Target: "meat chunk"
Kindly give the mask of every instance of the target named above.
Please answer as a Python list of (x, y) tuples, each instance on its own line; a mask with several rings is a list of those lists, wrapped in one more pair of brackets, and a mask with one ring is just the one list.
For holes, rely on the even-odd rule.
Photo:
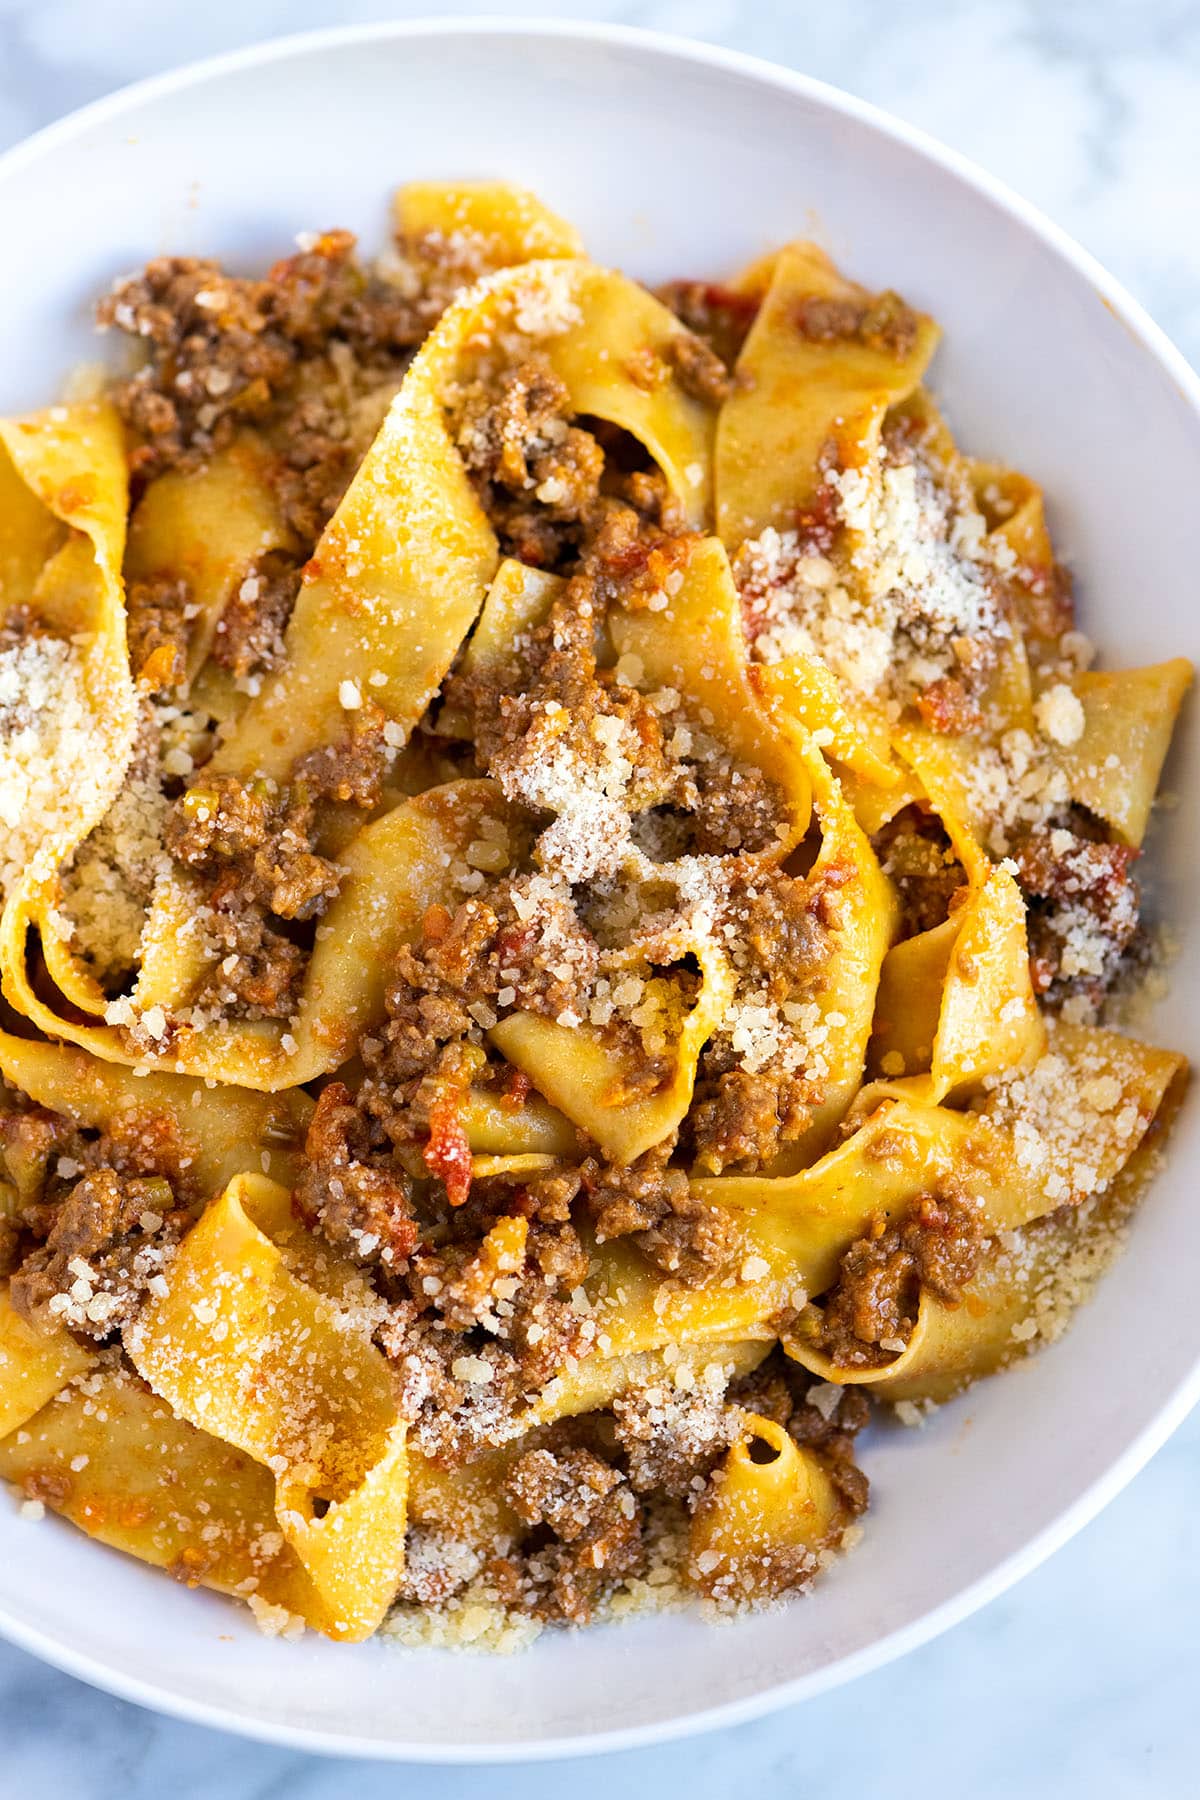
[(320, 916), (340, 889), (342, 868), (316, 848), (322, 829), (322, 802), (350, 803), (367, 812), (377, 804), (392, 755), (381, 710), (366, 706), (343, 741), (307, 753), (296, 764), (289, 782), (279, 791), (263, 783), (203, 772), (169, 812), (163, 836), (166, 849), (187, 869), (204, 880), (204, 923), (223, 954), (198, 997), (197, 1004), (235, 1011), (248, 1019), (290, 1018), (295, 1011), (307, 964), (306, 950), (278, 922), (308, 921)]
[(168, 1256), (191, 1217), (176, 1207), (170, 1184), (160, 1177), (122, 1177), (109, 1167), (85, 1174), (57, 1206), (44, 1246), (30, 1252), (10, 1282), (10, 1296), (15, 1309), (32, 1323), (53, 1317), (94, 1338), (102, 1339), (134, 1318), (140, 1299), (153, 1279), (161, 1274)]
[(1068, 829), (1058, 827), (1031, 832), (1015, 851), (1018, 880), (1030, 903), (1028, 923), (1033, 988), (1054, 1006), (1075, 995), (1097, 1005), (1119, 973), (1123, 957), (1134, 941), (1138, 926), (1140, 896), (1130, 868), (1139, 853), (1132, 847), (1088, 839)]
[(145, 480), (171, 467), (196, 468), (248, 422), (278, 433), (290, 472), (301, 479), (320, 467), (319, 482), (308, 481), (307, 501), (322, 493), (314, 516), (289, 507), (306, 540), (312, 542), (354, 469), (348, 420), (338, 417), (313, 446), (313, 421), (305, 415), (301, 376), (320, 362), (326, 389), (365, 386), (363, 376), (400, 373), (404, 355), (426, 334), (428, 319), (395, 287), (365, 272), (354, 257), (355, 240), (348, 232), (331, 231), (257, 280), (231, 277), (214, 262), (192, 258), (158, 258), (138, 275), (121, 282), (98, 308), (99, 323), (129, 332), (149, 355), (145, 365), (116, 388), (116, 402), (135, 440), (130, 462), (135, 476)]
[(640, 1495), (662, 1494), (674, 1499), (694, 1499), (710, 1473), (738, 1432), (738, 1413), (726, 1403), (723, 1391), (702, 1384), (682, 1390), (669, 1383), (632, 1389), (613, 1400), (613, 1413), (616, 1441), (626, 1456), (629, 1483)]
[(551, 1535), (551, 1542), (525, 1553), (519, 1579), (520, 1605), (534, 1616), (548, 1621), (581, 1624), (589, 1621), (600, 1598), (619, 1579), (637, 1572), (644, 1560), (641, 1508), (624, 1475), (587, 1449), (575, 1448), (555, 1453), (549, 1449), (531, 1450), (517, 1460), (505, 1485), (505, 1494), (521, 1521), (529, 1528), (541, 1527)]
[(272, 808), (265, 788), (250, 788), (232, 775), (209, 775), (185, 795), (168, 819), (164, 834), (166, 848), (186, 868), (198, 870), (251, 857), (269, 842)]
[(968, 897), (964, 871), (937, 815), (921, 807), (905, 807), (875, 835), (872, 843), (883, 869), (897, 890), (901, 906), (900, 938), (907, 938), (943, 923), (955, 906)]
[(292, 613), (300, 582), (300, 570), (293, 560), (277, 555), (262, 560), (243, 580), (227, 602), (218, 621), (211, 648), (212, 659), (243, 684), (278, 667), (284, 658), (284, 631)]
[(813, 342), (827, 344), (850, 340), (898, 359), (908, 356), (915, 345), (919, 328), (919, 318), (897, 294), (889, 290), (870, 300), (811, 295), (800, 301), (795, 311), (795, 324), (802, 336)]
[(583, 1165), (584, 1191), (599, 1242), (631, 1235), (639, 1248), (659, 1269), (688, 1281), (701, 1282), (729, 1266), (742, 1241), (730, 1213), (707, 1205), (692, 1194), (685, 1171), (669, 1164), (673, 1144), (668, 1142), (648, 1151), (627, 1167), (590, 1160)]
[(130, 580), (126, 588), (126, 609), (130, 665), (135, 678), (152, 690), (168, 689), (183, 680), (185, 668), (191, 594), (188, 583), (183, 578), (162, 576), (147, 580)]
[(554, 566), (569, 546), (576, 546), (597, 499), (604, 466), (604, 453), (592, 433), (568, 423), (572, 408), (568, 391), (545, 359), (532, 358), (504, 372), (495, 388), (479, 382), (466, 394), (456, 438), (469, 472), (478, 484), (482, 502), (507, 552), (534, 566)]
[(678, 280), (667, 283), (657, 290), (657, 297), (696, 335), (702, 338), (720, 359), (727, 369), (732, 369), (760, 306), (760, 297), (713, 283), (693, 280)]
[(706, 1173), (719, 1174), (731, 1166), (750, 1173), (769, 1166), (785, 1144), (801, 1136), (812, 1120), (810, 1085), (805, 1078), (777, 1068), (753, 1073), (740, 1069), (704, 1073), (698, 1082), (688, 1123), (697, 1164)]
[(841, 1367), (874, 1366), (905, 1347), (915, 1325), (920, 1294), (925, 1288), (946, 1305), (957, 1305), (977, 1266), (985, 1237), (979, 1207), (963, 1195), (922, 1195), (905, 1224), (889, 1228), (882, 1216), (876, 1218), (868, 1235), (853, 1242), (842, 1257), (837, 1281), (820, 1307), (806, 1308), (806, 1320), (820, 1349)]
[(679, 384), (688, 395), (714, 407), (720, 405), (730, 394), (732, 386), (728, 371), (720, 356), (701, 336), (689, 331), (674, 335), (666, 341), (665, 354)]
[(387, 1269), (401, 1269), (415, 1251), (421, 1233), (414, 1215), (411, 1179), (372, 1143), (368, 1126), (344, 1084), (333, 1080), (322, 1089), (308, 1130), (303, 1164), (294, 1196), (295, 1209), (310, 1227), (321, 1231), (336, 1248), (363, 1264), (381, 1263)]

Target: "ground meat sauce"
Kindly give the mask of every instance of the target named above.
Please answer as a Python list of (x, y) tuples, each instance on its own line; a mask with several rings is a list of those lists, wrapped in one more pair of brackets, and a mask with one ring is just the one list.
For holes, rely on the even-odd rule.
[(218, 620), (210, 653), (217, 664), (230, 672), (238, 686), (250, 692), (254, 681), (278, 667), (283, 660), (284, 635), (301, 583), (301, 568), (295, 559), (276, 553), (262, 559), (229, 598)]
[(342, 1082), (330, 1081), (321, 1092), (307, 1133), (304, 1166), (292, 1201), (299, 1216), (312, 1229), (319, 1229), (336, 1248), (362, 1264), (377, 1260), (387, 1268), (403, 1267), (419, 1242), (420, 1230), (413, 1213), (413, 1181), (386, 1150), (381, 1150), (367, 1120)]
[(319, 387), (343, 393), (348, 377), (363, 390), (380, 381), (394, 381), (435, 320), (427, 303), (358, 263), (352, 233), (331, 230), (257, 280), (230, 276), (215, 262), (193, 258), (161, 258), (149, 263), (140, 275), (120, 282), (97, 309), (101, 326), (115, 326), (138, 340), (148, 360), (115, 389), (116, 401), (134, 438), (131, 471), (142, 481), (171, 467), (193, 468), (231, 441), (238, 427), (251, 422), (276, 432), (289, 476), (284, 495), (302, 537), (312, 537), (315, 520), (328, 517), (353, 471), (344, 414), (315, 398)]
[(700, 281), (678, 280), (666, 284), (657, 290), (657, 296), (695, 335), (703, 340), (728, 371), (732, 370), (761, 303), (758, 296), (741, 293), (718, 284)]
[[(686, 1127), (694, 1163), (703, 1173), (753, 1173), (769, 1167), (786, 1146), (801, 1138), (810, 1125), (819, 1092), (802, 1068), (796, 1069), (782, 1051), (754, 1070), (744, 1068), (728, 1032), (717, 1032), (701, 1055), (695, 1092)], [(837, 924), (836, 896), (843, 874), (833, 867), (821, 882), (810, 883), (777, 870), (754, 870), (745, 884), (735, 883), (729, 923), (736, 936), (739, 973), (743, 984), (769, 1004), (796, 1004), (817, 994), (829, 954), (830, 932)]]
[[(168, 469), (196, 470), (248, 425), (277, 453), (272, 475), (284, 520), (297, 541), (293, 553), (272, 553), (238, 585), (216, 629), (213, 658), (245, 686), (277, 666), (303, 563), (345, 492), (412, 355), (455, 295), (483, 272), (477, 246), (436, 235), (403, 243), (372, 269), (358, 262), (353, 234), (335, 229), (320, 235), (257, 279), (231, 276), (212, 260), (162, 257), (117, 284), (96, 310), (99, 324), (125, 332), (136, 344), (141, 365), (114, 386), (113, 397), (131, 436), (130, 466), (135, 492)], [(188, 632), (186, 583), (131, 582), (129, 596), (131, 659), (135, 673), (148, 669), (146, 685), (162, 689), (180, 680)]]
[(664, 354), (685, 393), (711, 406), (718, 406), (731, 394), (732, 384), (728, 371), (721, 357), (700, 335), (689, 332), (674, 335), (667, 341)]
[(873, 836), (873, 847), (885, 874), (890, 877), (899, 899), (901, 912), (900, 938), (905, 939), (938, 926), (967, 898), (968, 890), (963, 869), (937, 816), (921, 806), (907, 806)]
[(191, 596), (188, 583), (182, 578), (158, 577), (151, 580), (129, 581), (126, 586), (126, 616), (131, 670), (141, 685), (157, 691), (178, 685), (184, 679)]
[(0, 1156), (12, 1194), (0, 1239), (14, 1307), (29, 1323), (58, 1322), (91, 1339), (104, 1340), (130, 1320), (150, 1283), (161, 1275), (180, 1236), (193, 1219), (198, 1190), (190, 1174), (190, 1158), (171, 1119), (161, 1115), (131, 1116), (118, 1132), (99, 1135), (82, 1132), (65, 1119), (40, 1107), (0, 1113)]
[(1118, 976), (1125, 956), (1138, 935), (1140, 895), (1131, 871), (1139, 852), (1132, 847), (1099, 841), (1062, 827), (1031, 831), (1014, 851), (1018, 880), (1027, 899), (1031, 974), (1035, 992), (1053, 1007), (1074, 998), (1096, 1007)]
[(624, 1474), (588, 1449), (573, 1448), (556, 1453), (549, 1449), (534, 1449), (518, 1459), (505, 1485), (506, 1498), (526, 1528), (539, 1528), (544, 1541), (532, 1543), (512, 1566), (513, 1596), (519, 1608), (542, 1620), (582, 1625), (591, 1618), (598, 1598), (619, 1578), (637, 1573), (643, 1563), (642, 1510)]
[(475, 481), (485, 508), (506, 552), (535, 567), (559, 567), (570, 551), (578, 549), (596, 505), (605, 463), (604, 452), (592, 433), (569, 423), (570, 407), (568, 391), (544, 359), (531, 359), (503, 373), (496, 391), (481, 381), (470, 386), (463, 399), (456, 435), (468, 472)]
[(589, 1159), (582, 1167), (585, 1198), (599, 1241), (630, 1236), (655, 1265), (667, 1273), (695, 1283), (711, 1279), (729, 1266), (742, 1240), (732, 1216), (698, 1201), (691, 1193), (685, 1170), (668, 1165), (674, 1144), (668, 1142), (651, 1149), (630, 1166), (622, 1168)]
[(800, 335), (812, 342), (826, 344), (849, 340), (899, 359), (910, 355), (919, 333), (919, 316), (896, 294), (889, 290), (870, 300), (813, 296), (801, 301), (795, 311), (795, 323)]
[(297, 762), (285, 787), (244, 782), (233, 776), (202, 773), (168, 812), (163, 845), (182, 868), (202, 882), (201, 916), (209, 936), (223, 953), (195, 1004), (251, 1019), (288, 1018), (294, 1014), (308, 961), (307, 950), (287, 929), (318, 919), (340, 888), (339, 867), (318, 850), (325, 801), (349, 804), (369, 814), (378, 804), (391, 755), (384, 733), (385, 719), (378, 707), (364, 706), (342, 742), (306, 753)]
[(882, 1214), (875, 1217), (867, 1234), (851, 1245), (841, 1259), (837, 1282), (819, 1305), (806, 1308), (802, 1320), (817, 1347), (839, 1367), (872, 1367), (884, 1363), (905, 1347), (915, 1325), (921, 1290), (926, 1290), (947, 1305), (957, 1305), (976, 1268), (985, 1238), (979, 1210), (967, 1197), (950, 1194), (921, 1196), (904, 1224), (890, 1227)]

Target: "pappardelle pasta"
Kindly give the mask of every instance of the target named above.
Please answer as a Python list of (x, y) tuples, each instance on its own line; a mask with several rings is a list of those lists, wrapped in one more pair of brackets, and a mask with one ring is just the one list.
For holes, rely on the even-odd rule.
[(869, 1490), (854, 1444), (875, 1403), (909, 1420), (1055, 1336), (1121, 1236), (1184, 1079), (1184, 1060), (1113, 1029), (1112, 1006), (1150, 959), (1134, 874), (1189, 665), (1097, 672), (1031, 479), (960, 452), (924, 383), (938, 327), (899, 298), (853, 284), (812, 243), (790, 243), (723, 285), (683, 280), (656, 292), (589, 260), (575, 232), (526, 192), (495, 184), (413, 185), (398, 193), (391, 250), (365, 266), (349, 233), (326, 232), (255, 280), (175, 257), (118, 282), (98, 314), (135, 346), (122, 374), (79, 378), (63, 404), (0, 424), (0, 1075), (0, 1467), (30, 1517), (50, 1508), (106, 1544), (248, 1602), (264, 1630), (488, 1641), (694, 1594), (727, 1609), (802, 1589), (857, 1532)]

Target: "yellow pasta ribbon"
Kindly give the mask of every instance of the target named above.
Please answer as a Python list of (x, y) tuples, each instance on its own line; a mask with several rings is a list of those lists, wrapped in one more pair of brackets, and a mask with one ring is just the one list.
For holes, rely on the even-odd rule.
[(263, 1177), (239, 1176), (186, 1237), (168, 1274), (168, 1294), (150, 1300), (126, 1335), (126, 1348), (135, 1367), (178, 1415), (268, 1467), (276, 1477), (275, 1509), (279, 1527), (307, 1572), (322, 1602), (321, 1628), (334, 1637), (358, 1640), (375, 1629), (391, 1601), (403, 1566), (406, 1492), (405, 1434), (391, 1372), (363, 1326), (350, 1322), (332, 1303), (289, 1271), (283, 1251), (255, 1222), (260, 1207), (268, 1219), (286, 1197)]

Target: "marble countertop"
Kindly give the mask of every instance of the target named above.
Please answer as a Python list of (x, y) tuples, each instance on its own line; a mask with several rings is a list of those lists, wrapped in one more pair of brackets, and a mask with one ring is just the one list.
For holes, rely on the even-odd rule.
[[(834, 1790), (905, 1800), (947, 1780), (964, 1800), (1056, 1800), (1085, 1793), (1097, 1800), (1168, 1800), (1196, 1793), (1200, 1586), (1200, 1415), (1195, 1416), (1102, 1518), (1017, 1589), (926, 1649), (852, 1686), (766, 1720), (687, 1743), (577, 1764), (504, 1771), (422, 1770), (321, 1761), (161, 1719), (85, 1687), (0, 1643), (0, 1790), (41, 1800), (195, 1800), (219, 1794), (223, 1800), (338, 1800), (351, 1789), (360, 1800), (402, 1792), (418, 1779), (423, 1797), (543, 1800), (568, 1780), (577, 1800), (611, 1792), (687, 1791), (698, 1800), (751, 1789), (770, 1796)], [(541, 5), (525, 0), (524, 15), (600, 18), (703, 37), (790, 64), (864, 96), (932, 132), (1003, 177), (1080, 239), (1135, 293), (1194, 363), (1200, 359), (1200, 5), (1194, 0), (840, 0), (832, 6), (786, 0), (615, 0)], [(426, 15), (442, 8), (393, 0), (112, 0), (0, 0), (0, 148), (72, 108), (130, 80), (206, 54), (324, 23)], [(476, 0), (481, 15), (510, 10)]]

